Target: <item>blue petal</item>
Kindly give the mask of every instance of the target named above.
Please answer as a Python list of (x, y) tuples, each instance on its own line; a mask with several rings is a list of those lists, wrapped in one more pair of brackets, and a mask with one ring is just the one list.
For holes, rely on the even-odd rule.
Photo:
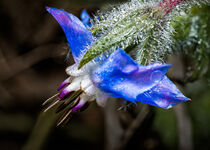
[(137, 101), (159, 107), (168, 109), (177, 104), (182, 102), (190, 100), (190, 99), (184, 96), (176, 87), (165, 75), (163, 79), (156, 86), (149, 90), (145, 92), (144, 93), (137, 96)]
[(86, 27), (87, 28), (91, 27), (92, 25), (93, 24), (89, 21), (93, 19), (89, 16), (89, 15), (85, 9), (81, 12), (80, 19), (81, 17), (81, 20)]
[(94, 84), (100, 89), (112, 97), (121, 97), (125, 99), (133, 102), (136, 101), (138, 95), (139, 95), (152, 88), (160, 82), (163, 78), (165, 74), (170, 67), (170, 65), (153, 64), (151, 65), (145, 66), (139, 65), (135, 62), (133, 61), (131, 57), (126, 54), (123, 50), (119, 49), (118, 49), (108, 57), (106, 61), (102, 62), (98, 67), (93, 70), (91, 74), (91, 78)]
[(62, 9), (58, 9), (54, 8), (46, 7), (47, 11), (56, 19), (61, 26), (64, 31), (73, 55), (75, 62), (78, 63), (84, 54), (87, 50), (86, 48), (88, 44), (89, 46), (93, 40), (93, 37), (90, 31), (88, 31), (82, 22), (75, 16), (69, 13), (68, 13)]

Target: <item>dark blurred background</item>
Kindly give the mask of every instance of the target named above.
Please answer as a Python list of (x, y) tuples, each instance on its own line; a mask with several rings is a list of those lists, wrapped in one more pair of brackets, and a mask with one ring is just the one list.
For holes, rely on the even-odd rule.
[[(147, 150), (160, 149), (210, 149), (210, 104), (209, 81), (205, 80), (199, 80), (186, 86), (178, 85), (193, 101), (178, 106), (174, 109), (167, 110), (157, 109), (153, 107), (149, 107), (144, 104), (129, 107), (128, 112), (120, 111), (115, 111), (120, 107), (117, 102), (109, 102), (108, 106), (104, 109), (99, 107), (93, 102), (86, 111), (73, 117), (70, 123), (66, 126), (56, 127), (55, 120), (53, 113), (39, 114), (42, 110), (42, 102), (54, 94), (58, 86), (67, 76), (65, 73), (65, 67), (73, 63), (72, 59), (65, 61), (66, 55), (69, 49), (63, 31), (55, 20), (45, 11), (45, 6), (62, 8), (78, 16), (85, 7), (90, 14), (101, 8), (107, 3), (103, 0), (1, 0), (0, 3), (0, 105), (0, 150), (16, 150), (23, 149), (27, 150), (69, 149), (87, 150), (110, 149), (143, 149)], [(183, 74), (182, 56), (175, 56), (169, 59), (176, 66), (175, 73), (171, 70), (172, 74), (182, 78)], [(116, 116), (120, 121), (116, 122)], [(110, 1), (113, 3), (119, 2), (117, 1)]]

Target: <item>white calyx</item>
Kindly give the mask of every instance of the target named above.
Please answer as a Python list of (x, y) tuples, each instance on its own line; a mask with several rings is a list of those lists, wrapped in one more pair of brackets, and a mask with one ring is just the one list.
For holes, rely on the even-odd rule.
[(92, 67), (96, 65), (93, 63), (89, 63), (82, 68), (78, 70), (78, 64), (75, 64), (66, 68), (66, 73), (71, 76), (71, 81), (69, 86), (67, 87), (69, 91), (73, 91), (82, 90), (83, 92), (83, 93), (80, 97), (80, 99), (84, 101), (89, 102), (96, 100), (96, 101), (98, 105), (103, 107), (105, 104), (108, 97), (93, 84), (91, 80), (90, 73)]

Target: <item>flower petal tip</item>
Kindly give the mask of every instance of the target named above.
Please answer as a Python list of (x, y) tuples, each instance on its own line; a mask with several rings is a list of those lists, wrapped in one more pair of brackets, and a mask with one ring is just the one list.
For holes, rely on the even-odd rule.
[(69, 84), (70, 77), (68, 78), (60, 84), (59, 88), (58, 86), (58, 90), (59, 92), (62, 88), (67, 87), (65, 86)]
[(65, 11), (63, 9), (59, 9), (47, 6), (45, 8), (49, 13), (53, 15), (54, 12), (54, 14), (59, 12), (60, 11)]
[(61, 91), (61, 92), (58, 96), (59, 99), (62, 100), (64, 99), (72, 93), (74, 91), (71, 91), (66, 88), (65, 89)]
[(53, 7), (46, 6), (45, 8), (49, 13), (50, 11), (52, 8)]
[(183, 94), (183, 97), (177, 97), (178, 100), (183, 102), (187, 101), (191, 101), (191, 99), (187, 97), (186, 98)]
[(72, 109), (72, 112), (75, 112), (82, 108), (84, 105), (85, 107), (85, 105), (87, 102), (83, 100), (79, 100), (78, 104)]
[(85, 26), (77, 17), (72, 14), (67, 12), (62, 9), (59, 9), (50, 7), (46, 7), (46, 10), (55, 18), (62, 28), (65, 34), (72, 52), (74, 59), (78, 63), (87, 49), (85, 48), (92, 43), (93, 39), (93, 37), (90, 31), (87, 30)]
[(165, 73), (170, 69), (172, 65), (171, 64), (167, 64), (153, 63), (155, 64), (147, 65), (151, 67), (151, 69), (158, 70), (159, 70), (164, 73)]

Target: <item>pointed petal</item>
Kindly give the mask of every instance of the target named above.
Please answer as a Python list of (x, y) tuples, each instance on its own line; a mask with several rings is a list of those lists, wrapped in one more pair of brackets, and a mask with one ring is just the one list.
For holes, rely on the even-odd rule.
[(72, 83), (63, 89), (60, 93), (58, 97), (60, 98), (58, 99), (64, 99), (74, 92), (75, 91), (79, 90), (80, 89), (80, 85), (82, 78), (83, 77), (80, 77), (73, 79)]
[(81, 20), (86, 27), (87, 28), (88, 28), (92, 26), (92, 23), (89, 21), (93, 19), (89, 16), (89, 15), (85, 9), (81, 12), (80, 16)]
[(86, 106), (88, 106), (89, 102), (94, 100), (94, 97), (93, 96), (89, 96), (85, 94), (84, 94), (80, 96), (80, 100), (78, 104), (72, 109), (72, 112), (76, 112), (76, 111), (80, 110), (83, 111), (80, 109), (85, 109)]
[(72, 112), (75, 112), (81, 108), (85, 105), (87, 101), (83, 99), (81, 99), (77, 105), (72, 109)]
[(65, 89), (61, 91), (61, 92), (58, 96), (59, 99), (62, 100), (66, 98), (74, 92), (75, 91), (72, 91), (67, 88), (65, 88)]
[(90, 45), (93, 40), (93, 37), (90, 31), (88, 31), (82, 22), (75, 16), (69, 13), (68, 13), (62, 9), (58, 9), (49, 7), (46, 7), (47, 11), (56, 19), (61, 26), (63, 30), (64, 31), (73, 55), (75, 62), (77, 62), (78, 63), (87, 49), (86, 50), (87, 45)]
[(149, 104), (155, 106), (167, 109), (170, 108), (175, 105), (182, 102), (190, 100), (190, 99), (184, 96), (170, 80), (165, 76), (164, 76), (163, 80), (160, 81), (156, 86), (149, 90), (137, 96), (137, 100), (135, 101), (140, 101), (140, 102)]
[(118, 49), (108, 57), (106, 61), (102, 62), (96, 69), (94, 69), (91, 75), (91, 78), (93, 82), (98, 88), (112, 97), (121, 97), (126, 99), (130, 101), (135, 101), (138, 95), (150, 89), (156, 85), (161, 81), (168, 69), (169, 69), (170, 65), (153, 64), (151, 65), (145, 66), (139, 65), (135, 62), (133, 61), (131, 57), (126, 54), (123, 50), (119, 49)]
[(62, 88), (63, 88), (70, 83), (70, 77), (68, 78), (61, 83), (58, 89), (59, 92)]

